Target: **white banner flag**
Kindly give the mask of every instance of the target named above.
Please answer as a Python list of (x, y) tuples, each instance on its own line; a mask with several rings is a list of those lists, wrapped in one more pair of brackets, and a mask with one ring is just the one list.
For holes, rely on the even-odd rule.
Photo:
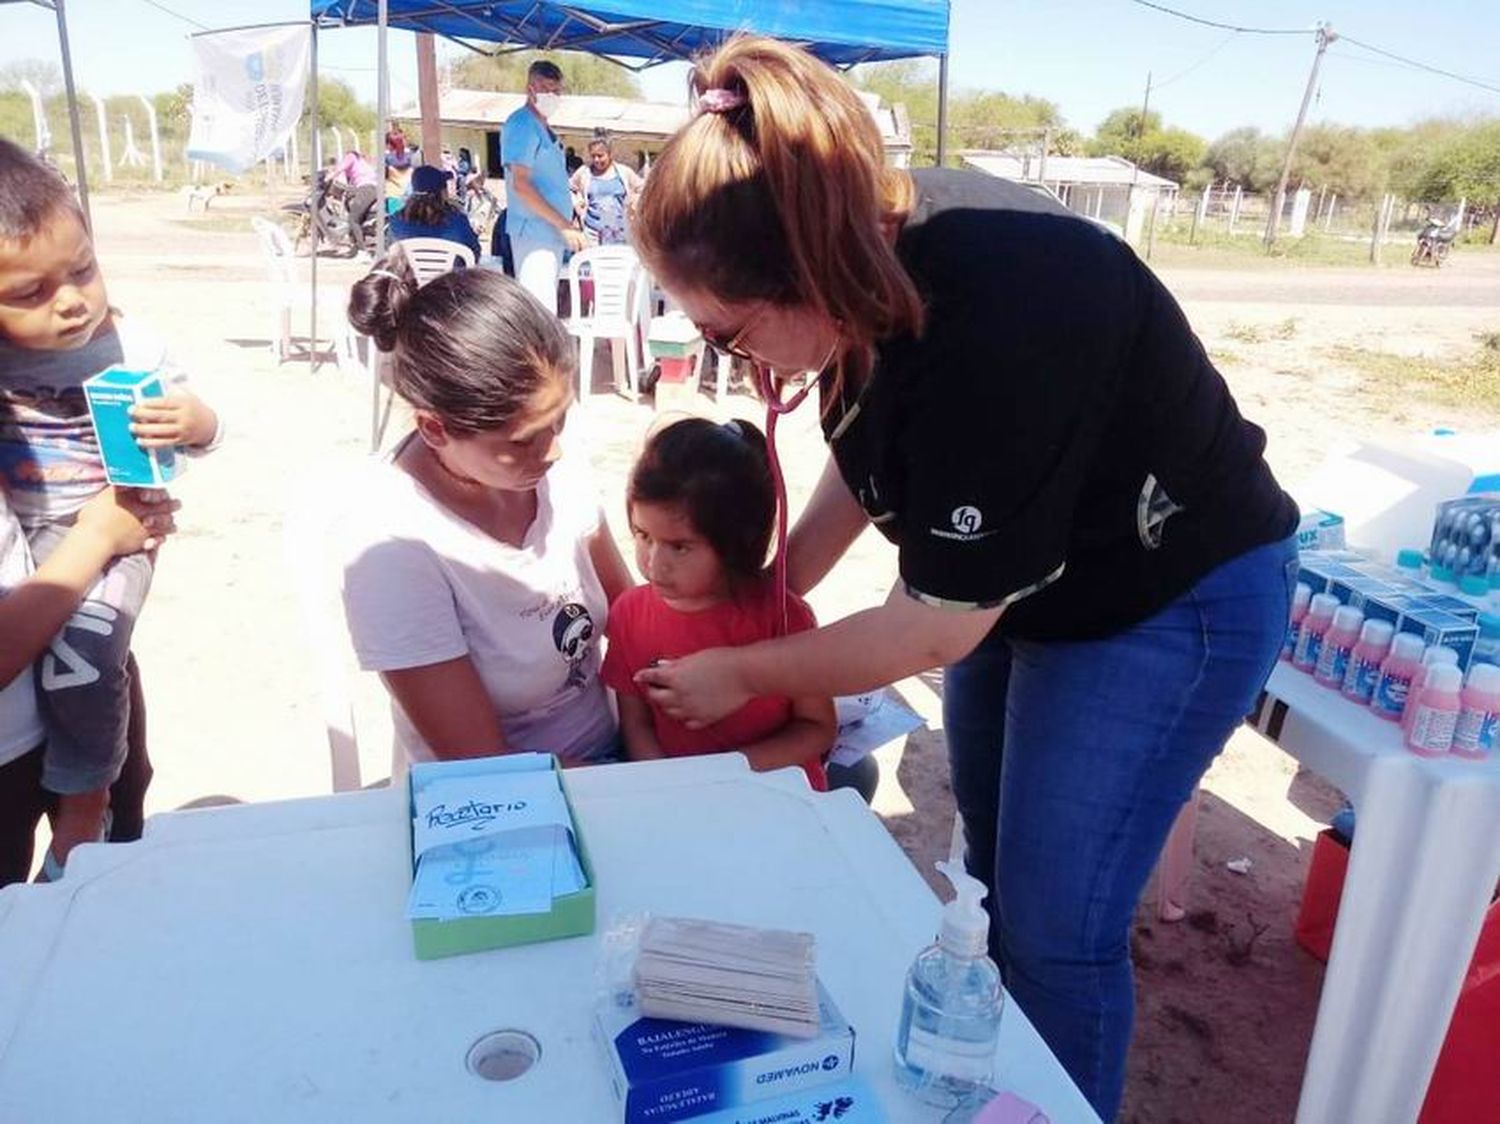
[(309, 66), (311, 30), (307, 24), (214, 32), (193, 36), (199, 74), (194, 86), (192, 127), (187, 152), (188, 159), (205, 161), (238, 173), (249, 169), (281, 147), (294, 129), (302, 111)]

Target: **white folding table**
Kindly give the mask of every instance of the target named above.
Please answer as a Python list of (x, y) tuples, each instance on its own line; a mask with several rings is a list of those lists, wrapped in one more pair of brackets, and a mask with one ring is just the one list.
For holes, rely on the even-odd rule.
[[(409, 879), (402, 792), (380, 791), (159, 815), (140, 844), (86, 847), (74, 853), (66, 879), (52, 886), (15, 886), (0, 893), (0, 1120), (97, 1121), (495, 1121), (594, 1124), (615, 1117), (614, 1100), (589, 1031), (600, 935), (426, 962), (414, 959), (404, 908)], [(645, 910), (812, 931), (817, 936), (819, 973), (857, 1032), (856, 1072), (874, 1087), (892, 1121), (936, 1121), (942, 1115), (914, 1104), (893, 1083), (890, 1058), (906, 968), (937, 928), (939, 904), (877, 819), (851, 793), (813, 794), (799, 770), (752, 774), (738, 754), (569, 771), (567, 780), (597, 869), (599, 929), (617, 915)], [(1055, 1124), (1098, 1120), (1017, 1006), (1006, 1004), (996, 1082), (1041, 1107)], [(525, 1030), (541, 1044), (541, 1058), (526, 1075), (507, 1083), (484, 1081), (466, 1068), (468, 1049), (483, 1035), (503, 1028)]]
[(1298, 760), (1342, 789), (1355, 806), (1356, 828), (1297, 1114), (1298, 1124), (1403, 1124), (1417, 1119), (1484, 918), (1500, 878), (1500, 760), (1428, 759), (1405, 750), (1398, 725), (1384, 721), (1282, 662), (1273, 673), (1253, 720), (1257, 729)]

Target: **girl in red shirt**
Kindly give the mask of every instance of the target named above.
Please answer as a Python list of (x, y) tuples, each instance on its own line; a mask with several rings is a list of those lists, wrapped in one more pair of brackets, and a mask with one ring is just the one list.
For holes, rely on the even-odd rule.
[[(836, 720), (830, 697), (757, 697), (716, 723), (698, 728), (674, 720), (648, 701), (634, 677), (642, 669), (710, 648), (741, 646), (777, 636), (781, 623), (775, 583), (765, 566), (775, 518), (775, 495), (764, 435), (751, 423), (736, 420), (723, 425), (693, 417), (659, 430), (648, 442), (630, 477), (627, 500), (637, 565), (648, 584), (628, 590), (611, 606), (607, 629), (609, 644), (601, 676), (618, 695), (621, 734), (630, 760), (740, 751), (757, 771), (801, 765), (815, 790), (828, 789), (823, 760), (835, 741)], [(814, 629), (814, 614), (798, 596), (787, 593), (787, 632)]]

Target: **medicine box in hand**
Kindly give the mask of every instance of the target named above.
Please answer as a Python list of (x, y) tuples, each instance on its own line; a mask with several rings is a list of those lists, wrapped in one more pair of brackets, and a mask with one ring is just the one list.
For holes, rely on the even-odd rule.
[(161, 487), (178, 474), (178, 460), (172, 447), (144, 449), (131, 432), (131, 409), (143, 401), (165, 397), (166, 390), (157, 371), (137, 371), (115, 365), (84, 381), (83, 387), (107, 477), (111, 484), (136, 487)]

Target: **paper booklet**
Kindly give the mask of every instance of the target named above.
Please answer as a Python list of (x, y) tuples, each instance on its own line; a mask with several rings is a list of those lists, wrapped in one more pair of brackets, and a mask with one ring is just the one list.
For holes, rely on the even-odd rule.
[[(552, 908), (553, 898), (581, 890), (586, 884), (572, 836), (570, 815), (556, 776), (545, 755), (516, 755), (516, 763), (503, 771), (475, 775), (433, 776), (413, 792), (413, 845), (417, 868), (408, 902), (408, 918), (449, 920), (463, 917), (544, 913)], [(540, 758), (541, 765), (525, 758)]]

